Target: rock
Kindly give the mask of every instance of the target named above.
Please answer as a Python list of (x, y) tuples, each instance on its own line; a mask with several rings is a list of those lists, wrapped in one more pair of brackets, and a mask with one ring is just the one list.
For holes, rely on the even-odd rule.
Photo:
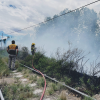
[(22, 83), (23, 82), (29, 81), (26, 79), (21, 79)]
[(43, 91), (40, 89), (35, 90), (33, 93), (36, 94), (41, 93)]
[(16, 70), (15, 70), (11, 72), (13, 72), (14, 73), (18, 71)]
[(18, 76), (13, 76), (19, 78), (23, 76), (24, 75), (16, 75)]
[(29, 84), (30, 87), (36, 86), (36, 83), (32, 83), (34, 84)]

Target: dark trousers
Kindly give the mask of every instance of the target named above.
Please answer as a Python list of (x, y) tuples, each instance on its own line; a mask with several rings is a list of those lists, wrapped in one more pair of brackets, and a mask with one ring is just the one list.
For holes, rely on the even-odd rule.
[(34, 55), (34, 51), (35, 50), (31, 51), (32, 55)]
[(11, 66), (12, 64), (12, 69), (16, 68), (15, 67), (15, 63), (16, 57), (15, 55), (9, 55), (9, 67), (11, 70)]

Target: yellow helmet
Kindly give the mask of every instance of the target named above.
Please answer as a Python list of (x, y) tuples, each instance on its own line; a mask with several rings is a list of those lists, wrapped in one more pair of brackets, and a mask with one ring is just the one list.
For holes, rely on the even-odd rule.
[(35, 43), (32, 43), (32, 45), (35, 45)]

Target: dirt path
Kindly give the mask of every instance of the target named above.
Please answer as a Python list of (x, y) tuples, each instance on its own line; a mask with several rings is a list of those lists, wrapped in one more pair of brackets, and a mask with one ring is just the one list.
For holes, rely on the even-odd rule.
[[(9, 84), (16, 83), (16, 81), (20, 81), (23, 85), (27, 84), (31, 87), (34, 88), (33, 94), (36, 94), (38, 96), (35, 98), (31, 98), (27, 100), (38, 100), (42, 94), (43, 90), (43, 87), (38, 86), (37, 81), (30, 82), (29, 78), (27, 78), (29, 77), (25, 78), (23, 73), (21, 72), (13, 71), (13, 73), (11, 73), (9, 77), (5, 78), (3, 76), (3, 79), (0, 79), (0, 83), (5, 82), (7, 82)], [(44, 99), (42, 100), (58, 100), (59, 96), (60, 98), (61, 91), (57, 90), (58, 91), (54, 91), (54, 93), (48, 95), (47, 91), (48, 91), (49, 88), (47, 84), (46, 93), (45, 91)], [(73, 94), (69, 93), (67, 89), (64, 89), (65, 92), (66, 90), (66, 94), (67, 100), (81, 100), (81, 98), (79, 97), (75, 97)], [(41, 78), (41, 77), (33, 73), (32, 75), (31, 73), (31, 77), (33, 74), (33, 78), (35, 76), (37, 76), (37, 79)], [(97, 95), (93, 97), (96, 98), (98, 100), (100, 100), (100, 95)], [(19, 80), (16, 80), (17, 79)]]

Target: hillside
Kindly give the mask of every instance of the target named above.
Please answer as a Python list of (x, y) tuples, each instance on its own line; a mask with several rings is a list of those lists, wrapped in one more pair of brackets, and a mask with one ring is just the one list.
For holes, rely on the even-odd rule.
[[(64, 56), (63, 59), (62, 59), (59, 54), (59, 59), (51, 58), (46, 57), (43, 52), (38, 52), (40, 51), (36, 52), (33, 62), (36, 69), (40, 70), (41, 72), (53, 78), (55, 78), (61, 82), (63, 82), (68, 85), (74, 88), (91, 96), (96, 95), (94, 94), (99, 94), (100, 90), (100, 76), (99, 78), (92, 76), (86, 75), (85, 73), (81, 73), (77, 72), (77, 69), (81, 67), (77, 65), (76, 64), (75, 59), (73, 63), (72, 59), (69, 60), (69, 58), (72, 56), (67, 53), (64, 59)], [(30, 67), (32, 67), (32, 55), (28, 54), (28, 52), (26, 52), (20, 51), (18, 56), (17, 60), (21, 61), (19, 62)], [(3, 76), (9, 76), (10, 74), (9, 70), (7, 69), (7, 65), (5, 65), (8, 62), (7, 58), (2, 57), (1, 63), (3, 59), (4, 62), (7, 62), (4, 64), (5, 63), (0, 64), (2, 65), (0, 72), (1, 70), (0, 75)], [(29, 75), (29, 71), (27, 74), (27, 72), (23, 72), (25, 68), (19, 65), (17, 61), (16, 63), (16, 67), (18, 71), (22, 71), (22, 73), (26, 73), (24, 76), (27, 78), (31, 77)], [(81, 57), (77, 59), (78, 60), (81, 58)], [(24, 47), (22, 48), (26, 48), (26, 49), (28, 48)], [(67, 59), (65, 58), (68, 57)], [(30, 73), (32, 74), (31, 71)], [(43, 82), (42, 79), (41, 81)], [(77, 58), (77, 56), (75, 57)]]

